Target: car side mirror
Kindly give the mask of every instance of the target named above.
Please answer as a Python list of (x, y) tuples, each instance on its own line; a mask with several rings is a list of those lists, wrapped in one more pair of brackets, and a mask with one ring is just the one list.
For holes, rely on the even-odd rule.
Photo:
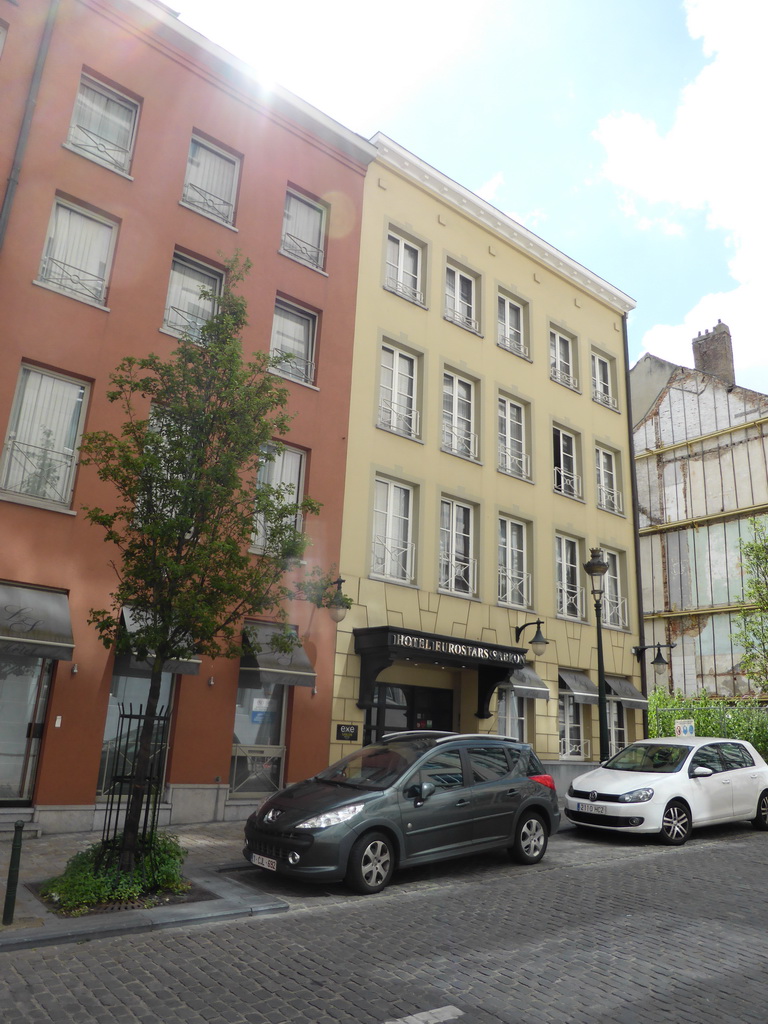
[(714, 773), (712, 769), (708, 767), (701, 765), (703, 766), (698, 766), (690, 773), (690, 777), (695, 778), (704, 778), (712, 776)]
[(415, 784), (406, 790), (406, 796), (414, 799), (414, 803), (416, 807), (422, 806), (427, 799), (436, 791), (435, 785), (429, 782), (425, 782), (420, 784)]

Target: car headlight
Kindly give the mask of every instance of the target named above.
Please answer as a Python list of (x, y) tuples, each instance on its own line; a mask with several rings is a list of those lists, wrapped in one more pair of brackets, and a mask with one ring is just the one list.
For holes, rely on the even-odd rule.
[(627, 803), (646, 802), (652, 799), (655, 791), (651, 788), (643, 788), (621, 794), (618, 798), (618, 802)]
[(363, 802), (358, 804), (348, 805), (313, 817), (295, 826), (297, 829), (309, 829), (324, 828), (345, 822), (349, 820), (360, 812), (364, 806)]

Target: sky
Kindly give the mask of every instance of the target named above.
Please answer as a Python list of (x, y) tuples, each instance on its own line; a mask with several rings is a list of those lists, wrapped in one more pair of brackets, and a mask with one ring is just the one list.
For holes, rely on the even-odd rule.
[(261, 80), (280, 84), (366, 139), (380, 131), (480, 196), (637, 301), (629, 320), (630, 365), (647, 351), (678, 364), (693, 366), (691, 339), (722, 321), (731, 328), (737, 384), (768, 393), (768, 349), (756, 335), (768, 278), (768, 214), (764, 104), (768, 95), (768, 0), (470, 0), (386, 0), (378, 4), (356, 0), (215, 0), (167, 0), (185, 22), (251, 65)]

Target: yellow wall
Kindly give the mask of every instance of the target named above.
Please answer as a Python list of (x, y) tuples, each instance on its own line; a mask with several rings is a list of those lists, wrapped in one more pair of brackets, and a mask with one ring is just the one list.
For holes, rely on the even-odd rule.
[[(632, 301), (393, 143), (379, 137), (380, 159), (370, 165), (365, 190), (341, 566), (345, 591), (355, 603), (338, 630), (333, 733), (337, 722), (363, 722), (364, 712), (356, 707), (359, 660), (354, 653), (352, 629), (386, 624), (515, 647), (514, 626), (539, 617), (550, 645), (532, 664), (549, 685), (553, 700), (536, 702), (533, 743), (541, 757), (558, 758), (557, 665), (582, 670), (596, 682), (596, 631), (587, 578), (580, 576), (586, 591), (587, 622), (565, 621), (556, 617), (554, 534), (558, 531), (581, 539), (580, 563), (588, 558), (591, 546), (603, 546), (623, 553), (622, 593), (628, 598), (629, 630), (604, 629), (606, 673), (639, 678), (637, 662), (630, 652), (638, 632), (632, 519), (597, 509), (594, 445), (601, 442), (619, 455), (625, 509), (631, 510), (629, 445), (626, 410), (622, 313), (632, 307)], [(411, 585), (370, 578), (374, 481), (377, 473), (415, 488), (415, 580)], [(476, 507), (477, 595), (470, 598), (438, 593), (439, 510), (443, 492)], [(418, 441), (378, 427), (380, 348), (386, 338), (420, 359), (419, 401), (421, 428)], [(530, 523), (529, 569), (532, 573), (532, 601), (528, 611), (497, 604), (497, 514), (505, 513)], [(442, 379), (444, 367), (475, 382), (480, 457), (472, 460), (441, 451)], [(531, 482), (522, 481), (497, 470), (497, 393), (529, 403)], [(391, 230), (424, 245), (423, 306), (385, 288), (386, 236)], [(476, 275), (479, 288), (479, 332), (469, 331), (444, 318), (445, 261), (453, 260)], [(584, 501), (553, 493), (552, 423), (579, 435)], [(530, 360), (497, 345), (497, 294), (500, 287), (525, 304)], [(551, 326), (573, 337), (578, 355), (579, 393), (550, 379), (549, 334)], [(593, 348), (614, 360), (618, 412), (593, 402), (590, 354)], [(495, 721), (475, 718), (476, 694), (471, 679), (463, 680), (456, 728), (470, 732), (496, 730)], [(587, 737), (594, 719), (593, 750), (597, 752), (597, 713), (585, 710)], [(333, 742), (332, 758), (351, 749)], [(528, 646), (533, 630), (525, 631), (519, 646)]]

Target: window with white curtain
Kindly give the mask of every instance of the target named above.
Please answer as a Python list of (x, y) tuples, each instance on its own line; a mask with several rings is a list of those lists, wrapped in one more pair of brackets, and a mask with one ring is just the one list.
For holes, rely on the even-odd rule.
[(393, 232), (389, 232), (387, 239), (386, 275), (385, 286), (408, 300), (422, 304), (424, 300), (421, 265), (422, 250), (420, 246), (410, 242)]
[(515, 739), (520, 742), (527, 742), (527, 712), (529, 699), (515, 695), (513, 686), (500, 686), (497, 691), (498, 700), (497, 711), (497, 734)]
[(413, 566), (414, 546), (412, 541), (413, 525), (413, 489), (408, 485), (382, 478), (376, 478), (374, 489), (372, 574), (401, 582), (411, 582), (413, 578)]
[[(278, 503), (286, 505), (286, 518), (290, 516), (290, 524), (297, 530), (302, 531), (302, 514), (294, 507), (303, 501), (304, 491), (305, 456), (304, 451), (285, 445), (276, 445), (266, 448), (267, 457), (260, 461), (257, 477), (257, 490), (261, 488), (270, 488)], [(269, 546), (268, 539), (269, 524), (265, 518), (258, 510), (258, 499), (257, 510), (254, 519), (254, 528), (252, 546), (255, 550), (263, 550)]]
[(604, 550), (604, 557), (609, 566), (604, 578), (604, 591), (602, 601), (602, 621), (605, 626), (619, 629), (626, 628), (628, 623), (627, 602), (622, 593), (621, 564), (621, 556), (615, 551)]
[(413, 439), (419, 436), (419, 412), (416, 407), (417, 387), (417, 361), (416, 357), (392, 345), (384, 343), (381, 350), (381, 358), (378, 426)]
[(276, 373), (301, 383), (313, 383), (315, 374), (315, 340), (317, 319), (314, 314), (286, 302), (278, 301), (275, 306), (270, 352), (281, 359), (280, 365), (274, 369)]
[(182, 198), (183, 203), (208, 216), (227, 224), (232, 224), (234, 220), (234, 206), (238, 174), (238, 160), (212, 145), (193, 136), (191, 140)]
[(526, 524), (505, 516), (498, 516), (498, 602), (519, 607), (528, 607), (530, 603), (530, 575), (527, 570), (526, 545)]
[(474, 556), (474, 540), (473, 507), (462, 502), (444, 498), (440, 505), (440, 540), (438, 584), (440, 589), (461, 595), (474, 594), (476, 590), (476, 560)]
[(557, 614), (568, 618), (579, 619), (583, 618), (584, 612), (584, 589), (579, 584), (579, 543), (576, 539), (558, 534), (555, 539), (556, 547), (556, 584)]
[(323, 268), (325, 257), (325, 209), (322, 205), (289, 190), (286, 195), (282, 233), (281, 251), (285, 254), (318, 269)]
[(497, 412), (498, 422), (498, 467), (500, 471), (524, 479), (530, 479), (530, 458), (526, 450), (525, 421), (525, 409), (523, 405), (503, 396), (499, 396)]
[(126, 97), (88, 76), (83, 76), (80, 83), (67, 140), (68, 147), (74, 148), (83, 155), (111, 169), (126, 173), (130, 170), (139, 107), (137, 102)]
[(524, 330), (523, 309), (521, 305), (500, 291), (497, 298), (498, 342), (499, 346), (525, 358), (530, 354), (526, 342)]
[(478, 309), (478, 281), (475, 275), (460, 267), (448, 264), (446, 268), (445, 318), (467, 329), (477, 332), (479, 328)]
[(592, 392), (593, 400), (612, 409), (616, 409), (618, 404), (614, 392), (613, 380), (615, 371), (613, 361), (594, 352), (591, 357), (592, 367)]
[(22, 365), (0, 467), (0, 489), (7, 495), (21, 496), (35, 503), (69, 506), (73, 490), (77, 456), (85, 411), (87, 388), (82, 382), (27, 366)]
[(223, 274), (213, 269), (178, 254), (173, 258), (163, 326), (169, 331), (175, 334), (186, 334), (194, 339), (198, 339), (204, 324), (213, 316), (215, 309), (215, 298), (200, 294), (204, 290), (214, 296), (220, 294), (223, 282)]
[(79, 299), (101, 305), (105, 299), (116, 230), (115, 224), (100, 216), (61, 199), (56, 199), (52, 212), (43, 256), (38, 277), (38, 281)]
[(580, 498), (582, 494), (582, 479), (577, 470), (577, 440), (575, 435), (558, 427), (553, 427), (553, 454), (554, 476), (554, 489), (557, 493), (574, 498)]
[(550, 334), (550, 378), (574, 390), (578, 390), (578, 376), (576, 362), (576, 353), (574, 340), (554, 330)]
[(474, 459), (478, 457), (478, 435), (474, 428), (475, 413), (474, 386), (472, 382), (451, 372), (444, 372), (443, 377), (442, 408), (442, 449), (452, 454)]
[(619, 486), (617, 472), (617, 456), (611, 451), (600, 446), (595, 446), (597, 499), (598, 507), (607, 511), (622, 514), (623, 506), (622, 495)]

